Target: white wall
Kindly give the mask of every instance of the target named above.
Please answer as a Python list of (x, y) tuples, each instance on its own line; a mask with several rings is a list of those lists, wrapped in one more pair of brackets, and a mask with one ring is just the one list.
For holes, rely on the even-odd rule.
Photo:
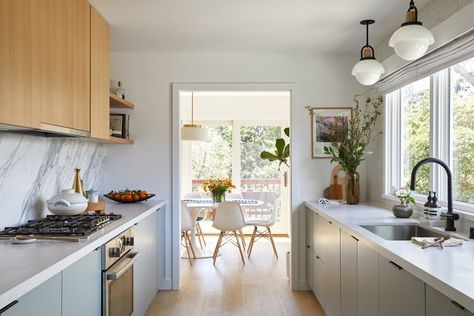
[[(363, 91), (350, 74), (352, 66), (357, 60), (357, 55), (294, 55), (272, 54), (153, 54), (111, 53), (111, 77), (115, 80), (120, 79), (124, 84), (128, 98), (136, 103), (136, 108), (132, 113), (130, 126), (131, 136), (136, 141), (133, 146), (108, 145), (105, 170), (111, 188), (140, 187), (148, 189), (167, 201), (171, 201), (172, 134), (171, 84), (188, 82), (205, 83), (296, 83), (296, 99), (293, 105), (292, 130), (294, 156), (293, 165), (293, 174), (294, 188), (298, 193), (298, 205), (305, 200), (313, 200), (320, 197), (324, 188), (328, 186), (331, 167), (328, 159), (311, 159), (309, 114), (304, 107), (308, 105), (317, 106), (345, 106), (352, 105), (353, 94)], [(166, 267), (161, 273), (161, 286), (165, 288), (171, 286), (171, 236), (162, 236), (163, 240), (161, 253), (166, 259)], [(293, 235), (293, 240), (299, 242), (298, 249), (304, 255), (304, 220), (300, 219), (300, 230)], [(304, 260), (293, 260), (299, 271), (297, 286), (304, 287)], [(162, 232), (165, 227), (171, 227), (171, 206), (161, 213)], [(365, 168), (361, 167), (361, 174), (365, 175)]]

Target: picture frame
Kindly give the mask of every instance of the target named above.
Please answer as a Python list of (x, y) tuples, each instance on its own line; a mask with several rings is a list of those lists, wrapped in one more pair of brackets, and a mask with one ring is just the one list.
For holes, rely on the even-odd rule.
[(126, 115), (124, 114), (110, 114), (110, 124), (111, 136), (116, 137), (122, 138), (126, 138), (126, 128), (125, 124), (126, 120)]
[(347, 124), (348, 120), (352, 118), (352, 107), (310, 107), (311, 125), (311, 144), (312, 158), (315, 159), (326, 158), (327, 160), (331, 156), (324, 154), (324, 146), (331, 146), (331, 143), (328, 138), (329, 132), (335, 128), (339, 127), (343, 124)]

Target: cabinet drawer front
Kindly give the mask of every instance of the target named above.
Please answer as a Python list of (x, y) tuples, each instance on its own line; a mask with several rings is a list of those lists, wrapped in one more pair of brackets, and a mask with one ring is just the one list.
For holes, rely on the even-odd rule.
[(474, 314), (469, 311), (462, 306), (458, 303), (452, 300), (433, 288), (426, 284), (426, 316), (447, 316), (445, 315), (453, 316), (473, 316)]

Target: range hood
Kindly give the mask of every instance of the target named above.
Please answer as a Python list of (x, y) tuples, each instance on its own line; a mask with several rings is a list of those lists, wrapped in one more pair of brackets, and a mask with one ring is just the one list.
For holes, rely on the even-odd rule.
[(39, 129), (28, 128), (10, 125), (0, 124), (0, 131), (7, 132), (11, 132), (37, 136), (50, 137), (90, 137), (90, 132), (69, 128), (42, 123), (41, 124)]

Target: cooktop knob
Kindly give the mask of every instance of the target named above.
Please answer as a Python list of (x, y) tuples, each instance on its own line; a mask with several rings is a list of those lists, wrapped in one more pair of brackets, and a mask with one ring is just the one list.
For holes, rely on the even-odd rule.
[(120, 257), (121, 253), (121, 249), (118, 247), (114, 247), (109, 249), (109, 256), (112, 257)]

